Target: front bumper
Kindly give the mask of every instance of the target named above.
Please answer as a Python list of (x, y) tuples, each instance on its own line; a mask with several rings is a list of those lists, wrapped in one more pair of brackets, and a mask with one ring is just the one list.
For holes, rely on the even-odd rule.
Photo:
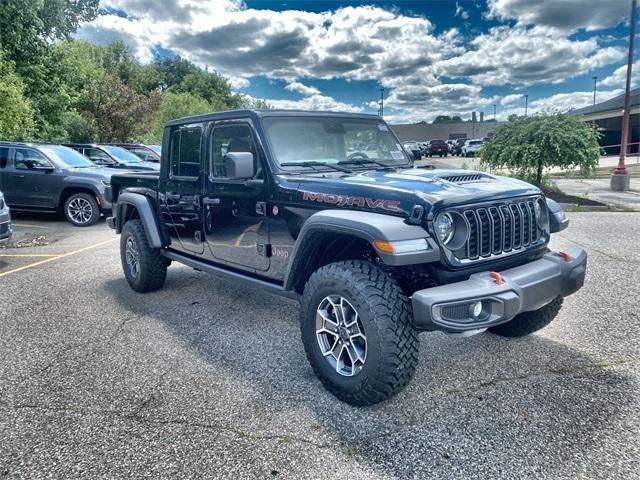
[[(559, 296), (568, 296), (580, 289), (583, 285), (586, 271), (587, 255), (583, 249), (576, 247), (569, 247), (562, 253), (548, 252), (541, 258), (527, 264), (500, 272), (483, 272), (472, 275), (468, 280), (418, 291), (413, 294), (412, 299), (415, 327), (420, 330), (440, 330), (448, 332), (462, 332), (481, 329), (507, 322), (522, 312), (537, 310)], [(482, 312), (474, 317), (473, 308), (478, 302), (482, 302)]]

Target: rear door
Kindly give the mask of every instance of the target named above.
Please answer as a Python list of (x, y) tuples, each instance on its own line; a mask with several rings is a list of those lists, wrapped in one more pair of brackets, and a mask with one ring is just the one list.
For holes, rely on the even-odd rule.
[(204, 253), (204, 236), (202, 230), (202, 199), (204, 174), (203, 169), (203, 136), (204, 126), (200, 124), (191, 124), (172, 128), (169, 132), (170, 138), (168, 161), (167, 169), (162, 171), (160, 185), (160, 196), (161, 214), (170, 234), (172, 248), (192, 254), (200, 255)]

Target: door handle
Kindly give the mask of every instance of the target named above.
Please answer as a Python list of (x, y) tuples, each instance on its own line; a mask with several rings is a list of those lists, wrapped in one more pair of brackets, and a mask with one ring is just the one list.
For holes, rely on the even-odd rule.
[(204, 199), (203, 197), (203, 204), (206, 205), (220, 205), (221, 201), (219, 198), (209, 198), (205, 197)]
[(25, 177), (25, 175), (23, 174), (14, 174), (13, 177), (15, 178), (24, 179)]

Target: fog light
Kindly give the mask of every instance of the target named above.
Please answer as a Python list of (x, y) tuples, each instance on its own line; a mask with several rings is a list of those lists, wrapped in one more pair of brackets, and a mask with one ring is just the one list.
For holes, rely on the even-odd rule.
[(475, 318), (479, 318), (482, 313), (483, 307), (481, 300), (471, 304), (470, 307), (470, 311), (471, 315)]

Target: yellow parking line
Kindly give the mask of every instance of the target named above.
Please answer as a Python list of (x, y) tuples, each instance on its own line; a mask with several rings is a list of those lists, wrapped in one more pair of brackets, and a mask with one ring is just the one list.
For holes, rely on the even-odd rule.
[(12, 226), (24, 227), (31, 228), (49, 229), (50, 227), (35, 225), (28, 224), (24, 224), (14, 223), (12, 221)]
[(0, 277), (15, 273), (37, 266), (53, 261), (77, 254), (95, 248), (99, 247), (118, 240), (118, 238), (112, 239), (97, 243), (74, 251), (59, 255), (36, 262), (28, 265), (4, 272), (0, 273)]
[(60, 256), (60, 254), (0, 254), (0, 257), (56, 257)]

